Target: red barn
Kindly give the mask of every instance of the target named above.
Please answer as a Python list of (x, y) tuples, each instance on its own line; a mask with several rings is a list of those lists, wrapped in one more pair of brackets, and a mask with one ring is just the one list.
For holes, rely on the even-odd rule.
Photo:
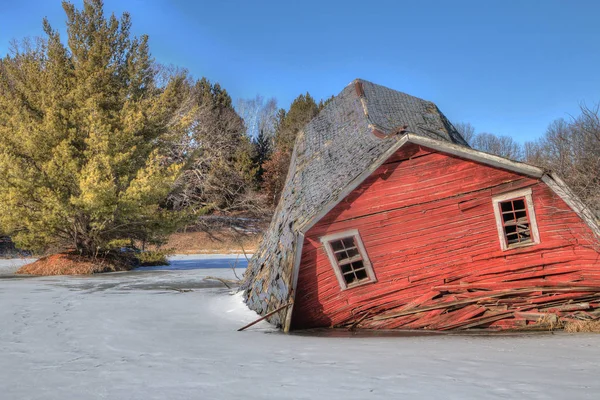
[(248, 267), (244, 286), (247, 305), (286, 330), (319, 327), (356, 327), (372, 329), (418, 329), (523, 328), (537, 323), (578, 318), (594, 319), (600, 317), (600, 230), (595, 216), (558, 177), (540, 168), (471, 149), (434, 104), (366, 81), (357, 80), (344, 89), (298, 136), (284, 192), (269, 229)]

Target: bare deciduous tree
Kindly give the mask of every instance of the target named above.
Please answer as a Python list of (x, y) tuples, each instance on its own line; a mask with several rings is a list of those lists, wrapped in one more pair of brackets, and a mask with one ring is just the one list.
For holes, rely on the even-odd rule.
[(455, 128), (461, 135), (469, 145), (472, 145), (472, 142), (475, 136), (476, 136), (475, 129), (470, 123), (466, 122), (460, 122), (453, 124)]
[(488, 133), (476, 133), (471, 123), (455, 123), (455, 127), (473, 148), (515, 160), (522, 161), (548, 169), (560, 175), (580, 198), (586, 203), (600, 216), (600, 106), (590, 107), (582, 105), (580, 115), (568, 121), (561, 118), (551, 122), (542, 138), (521, 145), (509, 136), (498, 136)]
[(179, 139), (171, 151), (173, 158), (186, 165), (175, 191), (170, 195), (169, 202), (176, 210), (185, 208), (199, 214), (209, 211), (232, 212), (237, 211), (252, 212), (261, 207), (260, 196), (253, 192), (253, 181), (257, 172), (252, 160), (253, 149), (242, 119), (231, 106), (231, 100), (228, 94), (215, 84), (202, 80), (190, 85), (188, 80), (188, 96), (180, 109), (181, 119), (177, 130)]
[(521, 146), (515, 140), (508, 136), (499, 136), (489, 133), (478, 133), (472, 140), (471, 144), (473, 148), (503, 157), (515, 160), (521, 160), (523, 156), (523, 152)]
[(520, 160), (523, 158), (524, 150), (521, 145), (512, 138), (508, 136), (499, 136), (489, 133), (476, 133), (474, 126), (467, 122), (457, 122), (459, 123), (452, 124), (472, 148), (515, 160)]
[(554, 171), (564, 179), (579, 197), (591, 207), (600, 216), (600, 115), (598, 106), (592, 108), (582, 105), (581, 114), (570, 121), (559, 119), (552, 122), (549, 126), (544, 136), (538, 141), (526, 144), (526, 161)]
[(244, 121), (249, 138), (256, 138), (260, 132), (267, 137), (274, 137), (276, 128), (278, 107), (276, 99), (272, 98), (265, 100), (262, 96), (258, 95), (252, 99), (239, 99), (235, 107), (237, 112)]

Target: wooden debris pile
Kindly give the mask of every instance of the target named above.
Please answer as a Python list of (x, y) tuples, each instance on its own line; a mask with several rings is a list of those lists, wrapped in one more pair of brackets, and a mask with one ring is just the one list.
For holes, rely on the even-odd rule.
[(383, 310), (377, 313), (372, 310), (367, 311), (369, 315), (358, 315), (355, 321), (346, 325), (352, 327), (380, 329), (420, 329), (445, 330), (461, 330), (477, 328), (500, 329), (560, 328), (566, 323), (574, 321), (600, 321), (600, 281), (572, 282), (554, 282), (541, 279), (516, 282), (451, 284), (436, 286), (422, 296), (398, 308)]

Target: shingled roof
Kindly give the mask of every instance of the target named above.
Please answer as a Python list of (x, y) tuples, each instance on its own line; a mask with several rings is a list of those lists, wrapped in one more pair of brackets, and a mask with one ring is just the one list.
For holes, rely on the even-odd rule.
[[(435, 104), (370, 82), (358, 79), (352, 82), (337, 96), (298, 134), (285, 187), (271, 223), (258, 250), (249, 262), (243, 287), (247, 306), (263, 315), (289, 302), (292, 286), (294, 260), (299, 237), (318, 219), (328, 204), (341, 200), (340, 196), (347, 187), (393, 148), (404, 134), (411, 132), (433, 139), (464, 146), (469, 146), (440, 111)], [(285, 321), (285, 312), (271, 316), (270, 322), (281, 326)]]

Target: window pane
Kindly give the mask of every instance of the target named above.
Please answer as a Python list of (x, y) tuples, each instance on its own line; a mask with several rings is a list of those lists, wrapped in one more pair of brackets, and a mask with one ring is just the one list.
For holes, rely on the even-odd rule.
[(349, 274), (344, 275), (344, 279), (346, 283), (346, 284), (350, 284), (357, 280), (354, 274), (355, 273), (351, 273)]
[(356, 261), (351, 264), (354, 271), (355, 270), (364, 268), (364, 265), (362, 261)]
[(504, 202), (500, 203), (501, 208), (502, 212), (512, 211), (513, 210), (512, 206), (512, 202), (510, 201), (506, 201), (508, 202)]
[(340, 266), (342, 273), (345, 274), (353, 271), (352, 264), (345, 264)]
[(517, 220), (524, 218), (526, 219), (527, 218), (527, 214), (526, 211), (522, 210), (524, 211), (517, 211), (515, 212)]
[(331, 248), (332, 248), (334, 252), (340, 250), (341, 250), (344, 248), (341, 240), (335, 240), (337, 241), (332, 241), (330, 242)]
[(346, 251), (342, 251), (340, 252), (335, 254), (337, 261), (340, 261), (348, 258), (348, 255)]
[(511, 211), (511, 213), (507, 213), (502, 215), (503, 221), (505, 223), (514, 221), (514, 215)]
[(512, 244), (519, 243), (518, 233), (517, 235), (516, 233), (514, 234), (507, 235), (507, 240), (508, 244)]
[(519, 236), (521, 241), (526, 241), (530, 239), (530, 232), (528, 231), (521, 231), (523, 232), (519, 232)]
[(343, 243), (345, 248), (354, 247), (355, 247), (354, 240), (353, 236), (348, 238), (346, 238), (342, 239)]
[(348, 258), (350, 258), (358, 255), (359, 253), (358, 249), (356, 248), (352, 248), (354, 249), (348, 249), (346, 252)]
[(525, 201), (522, 199), (518, 199), (513, 201), (513, 209), (516, 210), (525, 210)]
[(358, 280), (361, 280), (367, 278), (367, 273), (365, 269), (363, 269), (355, 271), (356, 276)]

